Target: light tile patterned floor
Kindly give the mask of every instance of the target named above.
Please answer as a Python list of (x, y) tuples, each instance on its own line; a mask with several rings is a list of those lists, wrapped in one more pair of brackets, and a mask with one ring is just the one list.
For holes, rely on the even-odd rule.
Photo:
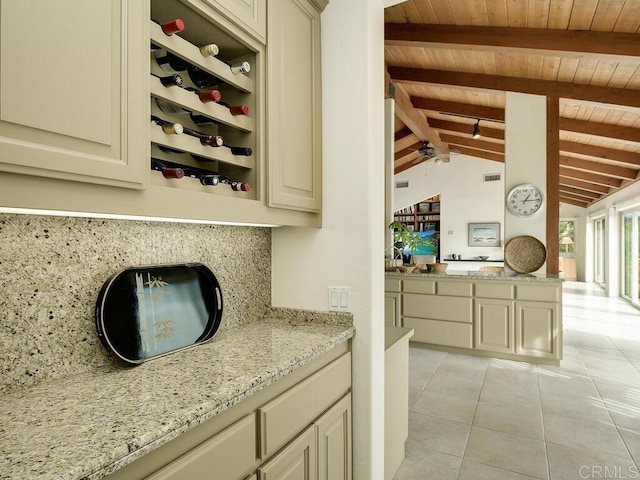
[(606, 298), (599, 287), (577, 282), (566, 282), (563, 289), (564, 359), (558, 367), (448, 353), (412, 346), (410, 350), (409, 437), (406, 446), (406, 457), (394, 480), (522, 480), (619, 479), (640, 478), (640, 310), (618, 299)]

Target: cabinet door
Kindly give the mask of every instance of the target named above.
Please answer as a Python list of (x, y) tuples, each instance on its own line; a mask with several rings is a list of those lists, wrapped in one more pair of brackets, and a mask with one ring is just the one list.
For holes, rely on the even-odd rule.
[(489, 299), (479, 298), (475, 300), (475, 331), (476, 339), (475, 348), (479, 350), (507, 353), (515, 353), (514, 342), (515, 337), (514, 330), (514, 302), (505, 300)]
[(319, 213), (321, 206), (321, 95), (320, 14), (307, 0), (271, 0), (268, 5), (267, 82), (268, 194), (268, 206)]
[(240, 25), (246, 30), (264, 42), (266, 35), (266, 0), (204, 0), (213, 6), (233, 21)]
[(317, 480), (317, 447), (315, 425), (308, 428), (291, 443), (265, 464), (258, 469), (258, 476), (259, 480)]
[(559, 322), (559, 311), (558, 304), (547, 302), (525, 302), (516, 302), (516, 323), (515, 327), (516, 339), (515, 345), (517, 354), (554, 359), (560, 359), (560, 345), (558, 328)]
[(352, 476), (351, 457), (352, 440), (351, 417), (351, 394), (348, 394), (315, 422), (318, 446), (318, 480), (351, 480)]
[(44, 2), (33, 0), (0, 2), (0, 171), (135, 188), (143, 187), (147, 167), (146, 114), (148, 80), (144, 73), (149, 42), (144, 40), (147, 22), (146, 2), (134, 0)]
[(392, 326), (401, 326), (400, 309), (400, 303), (401, 293), (385, 292), (385, 324)]

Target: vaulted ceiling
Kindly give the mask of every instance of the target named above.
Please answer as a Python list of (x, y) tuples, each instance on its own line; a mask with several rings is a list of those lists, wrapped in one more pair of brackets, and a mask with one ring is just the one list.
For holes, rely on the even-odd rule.
[[(446, 162), (452, 152), (504, 163), (504, 127), (505, 90), (559, 98), (559, 202), (584, 207), (637, 180), (640, 169), (640, 0), (409, 0), (385, 10), (385, 57), (388, 83), (396, 102), (395, 172), (401, 172), (427, 159), (417, 151), (426, 139)], [(482, 136), (474, 139), (471, 135), (478, 118)]]

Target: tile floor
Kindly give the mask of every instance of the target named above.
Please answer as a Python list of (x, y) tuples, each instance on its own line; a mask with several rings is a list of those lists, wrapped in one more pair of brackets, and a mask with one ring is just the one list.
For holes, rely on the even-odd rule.
[(598, 286), (568, 281), (564, 286), (563, 310), (564, 330), (564, 359), (558, 367), (448, 353), (412, 346), (410, 350), (409, 435), (406, 445), (406, 457), (394, 480), (499, 480), (640, 479), (640, 310), (618, 299), (606, 298)]

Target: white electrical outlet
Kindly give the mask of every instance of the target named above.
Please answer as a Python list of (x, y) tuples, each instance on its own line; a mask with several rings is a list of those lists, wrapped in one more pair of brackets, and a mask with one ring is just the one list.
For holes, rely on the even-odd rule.
[(329, 311), (351, 312), (351, 287), (329, 287), (328, 292), (329, 307)]

